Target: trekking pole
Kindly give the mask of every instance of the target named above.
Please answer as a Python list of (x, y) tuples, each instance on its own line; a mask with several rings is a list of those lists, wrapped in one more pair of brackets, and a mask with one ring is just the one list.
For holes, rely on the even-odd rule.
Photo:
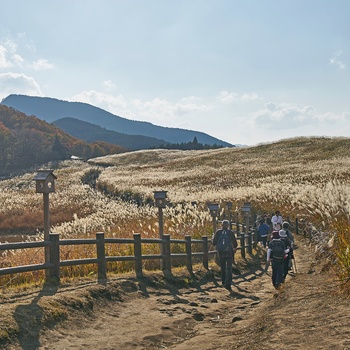
[(295, 273), (297, 273), (297, 269), (295, 257), (293, 255), (292, 261), (294, 261)]

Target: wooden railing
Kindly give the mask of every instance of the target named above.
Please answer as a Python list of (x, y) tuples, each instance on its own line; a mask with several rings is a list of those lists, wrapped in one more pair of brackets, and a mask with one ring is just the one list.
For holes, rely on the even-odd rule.
[[(192, 274), (193, 258), (198, 258), (202, 261), (204, 268), (208, 269), (209, 258), (215, 256), (216, 250), (210, 245), (211, 241), (206, 235), (199, 239), (192, 239), (191, 236), (185, 236), (185, 239), (171, 239), (170, 235), (164, 234), (162, 239), (158, 238), (141, 238), (140, 233), (135, 233), (132, 238), (128, 239), (122, 238), (106, 238), (103, 232), (96, 233), (96, 239), (59, 239), (59, 234), (49, 234), (49, 241), (8, 243), (0, 244), (0, 251), (12, 250), (30, 248), (49, 247), (50, 253), (50, 261), (40, 264), (36, 264), (21, 266), (0, 268), (0, 275), (4, 275), (41, 270), (46, 270), (46, 282), (55, 283), (59, 283), (60, 279), (60, 267), (88, 264), (97, 264), (98, 281), (104, 282), (107, 278), (107, 262), (130, 261), (134, 261), (134, 267), (137, 276), (142, 276), (142, 271), (143, 261), (149, 259), (160, 259), (162, 270), (171, 272), (171, 259), (178, 258), (184, 258), (186, 262), (186, 266), (189, 272)], [(96, 245), (96, 258), (86, 258), (70, 260), (60, 260), (60, 246), (73, 246), (75, 245)], [(239, 246), (237, 250), (241, 252), (242, 257), (245, 258), (246, 251), (251, 254), (253, 248), (257, 243), (256, 231), (250, 230), (248, 234), (237, 232)], [(133, 244), (134, 255), (124, 256), (105, 256), (105, 244)], [(162, 245), (161, 254), (142, 255), (142, 244), (150, 244), (148, 243)], [(171, 253), (171, 244), (185, 244), (184, 253)], [(194, 244), (201, 247), (194, 250), (192, 247)]]

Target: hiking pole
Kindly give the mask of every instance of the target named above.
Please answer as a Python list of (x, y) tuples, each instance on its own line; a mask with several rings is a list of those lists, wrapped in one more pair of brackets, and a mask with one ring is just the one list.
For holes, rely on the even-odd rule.
[(297, 269), (295, 257), (293, 255), (292, 261), (294, 261), (295, 273), (297, 273)]

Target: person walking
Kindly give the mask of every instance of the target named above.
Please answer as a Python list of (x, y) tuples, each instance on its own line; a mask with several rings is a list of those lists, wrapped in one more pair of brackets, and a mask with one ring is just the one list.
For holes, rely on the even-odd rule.
[(232, 280), (232, 267), (234, 254), (238, 245), (236, 238), (233, 231), (229, 229), (229, 220), (222, 220), (222, 228), (216, 231), (213, 238), (213, 245), (216, 246), (218, 254), (221, 271), (221, 278), (223, 286), (228, 290), (232, 292), (232, 286), (231, 288)]
[(278, 289), (284, 281), (284, 260), (289, 251), (286, 246), (285, 241), (281, 240), (279, 235), (279, 231), (275, 230), (273, 233), (273, 237), (269, 244), (267, 253), (266, 272), (268, 268), (272, 264), (272, 283), (275, 288)]
[(263, 247), (266, 248), (267, 242), (267, 237), (270, 230), (270, 226), (266, 224), (264, 219), (261, 219), (258, 228), (258, 236), (259, 234), (258, 241), (261, 242), (262, 242)]
[(284, 221), (282, 225), (282, 229), (286, 231), (287, 237), (289, 238), (291, 245), (292, 249), (293, 248), (294, 242), (294, 238), (291, 231), (290, 227), (290, 223), (288, 221)]
[(289, 270), (292, 270), (292, 259), (294, 258), (293, 249), (294, 242), (292, 233), (288, 230), (289, 224), (288, 222), (284, 222), (282, 226), (284, 228), (278, 232), (282, 240), (284, 240), (289, 251), (285, 259), (284, 264), (284, 279), (287, 275)]
[(273, 230), (278, 231), (281, 229), (282, 229), (282, 221), (283, 221), (282, 217), (280, 213), (281, 212), (277, 210), (271, 219), (273, 227)]

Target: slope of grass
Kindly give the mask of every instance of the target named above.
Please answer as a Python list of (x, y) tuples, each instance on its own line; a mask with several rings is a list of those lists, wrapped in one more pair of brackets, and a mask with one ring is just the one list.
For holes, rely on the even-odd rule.
[[(307, 232), (323, 231), (322, 237), (313, 233), (313, 239), (321, 251), (327, 252), (328, 247), (336, 247), (344, 261), (339, 266), (339, 276), (345, 281), (350, 275), (346, 252), (349, 245), (350, 175), (350, 138), (296, 138), (247, 148), (227, 148), (214, 150), (196, 151), (157, 150), (139, 151), (92, 159), (88, 163), (64, 162), (54, 171), (57, 177), (56, 192), (50, 196), (51, 231), (59, 233), (64, 237), (78, 236), (89, 237), (99, 231), (104, 231), (108, 237), (130, 237), (135, 231), (149, 237), (155, 237), (158, 233), (157, 209), (147, 204), (152, 199), (154, 190), (167, 190), (169, 205), (164, 211), (165, 231), (175, 237), (182, 237), (187, 233), (195, 237), (212, 234), (212, 221), (206, 203), (215, 201), (220, 204), (223, 213), (226, 201), (233, 201), (233, 212), (240, 217), (240, 208), (244, 202), (251, 201), (254, 215), (266, 212), (270, 213), (278, 208), (284, 217), (289, 216), (292, 221), (298, 216), (305, 223)], [(0, 182), (0, 198), (3, 205), (0, 209), (0, 229), (4, 232), (11, 230), (18, 233), (38, 230), (42, 232), (42, 197), (36, 193), (32, 174)], [(93, 188), (81, 181), (91, 172), (98, 174)], [(343, 232), (338, 240), (337, 232)]]

